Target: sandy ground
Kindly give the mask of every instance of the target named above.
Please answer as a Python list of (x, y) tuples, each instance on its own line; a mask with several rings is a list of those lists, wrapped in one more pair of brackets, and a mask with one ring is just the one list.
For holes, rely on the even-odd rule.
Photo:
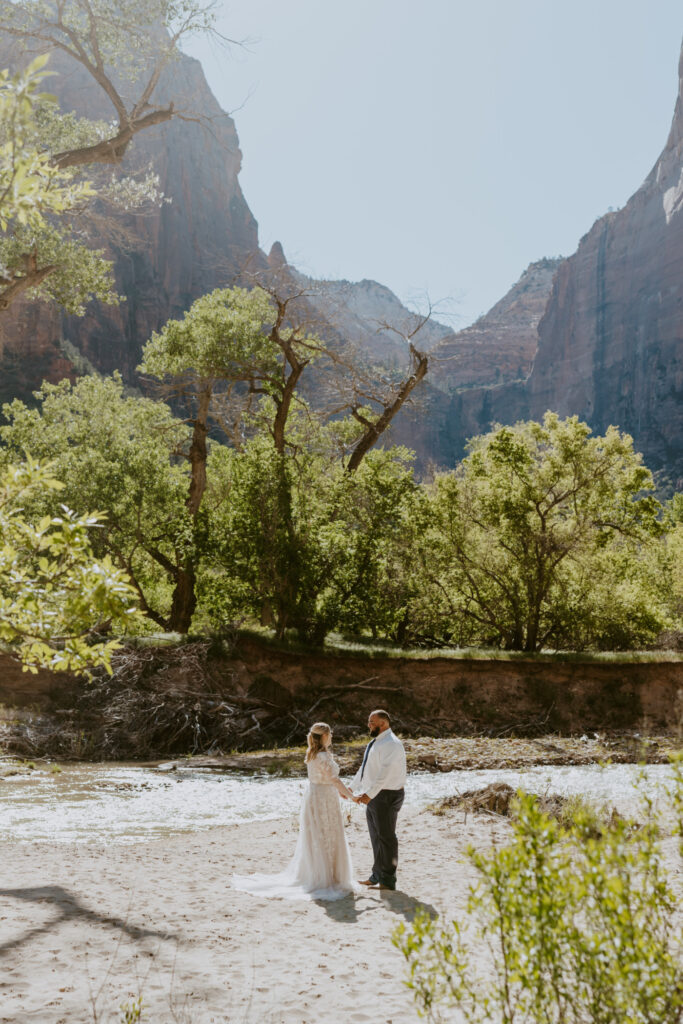
[[(404, 961), (389, 939), (398, 922), (410, 920), (419, 906), (454, 916), (461, 915), (472, 872), (463, 855), (469, 842), (483, 847), (508, 832), (506, 821), (453, 814), (439, 818), (428, 812), (404, 811), (399, 820), (400, 843), (399, 892), (365, 891), (335, 903), (265, 900), (230, 889), (231, 872), (278, 871), (293, 853), (298, 825), (295, 820), (247, 824), (137, 845), (75, 845), (0, 843), (0, 1023), (5, 1024), (112, 1024), (122, 1019), (120, 1006), (141, 994), (149, 1024), (307, 1024), (324, 1019), (335, 1024), (401, 1024), (418, 1021), (410, 993), (403, 984)], [(347, 831), (357, 877), (366, 877), (371, 864), (370, 848), (362, 810), (354, 805)]]

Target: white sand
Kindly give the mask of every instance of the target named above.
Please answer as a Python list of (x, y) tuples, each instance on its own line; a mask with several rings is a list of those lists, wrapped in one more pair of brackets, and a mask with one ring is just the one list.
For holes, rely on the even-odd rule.
[[(246, 824), (135, 845), (0, 843), (0, 1023), (5, 1024), (111, 1024), (120, 1020), (119, 1006), (141, 993), (150, 1024), (308, 1024), (324, 1020), (333, 1024), (402, 1024), (418, 1020), (410, 993), (403, 984), (405, 961), (389, 940), (396, 923), (410, 919), (420, 904), (451, 916), (461, 915), (472, 872), (463, 855), (469, 842), (483, 847), (507, 833), (508, 823), (453, 814), (438, 818), (428, 812), (404, 811), (399, 820), (400, 856), (398, 892), (366, 891), (333, 904), (262, 899), (230, 889), (232, 872), (278, 871), (293, 853), (298, 828), (295, 819)], [(370, 846), (361, 809), (354, 807), (347, 832), (358, 879), (367, 876), (371, 865)]]

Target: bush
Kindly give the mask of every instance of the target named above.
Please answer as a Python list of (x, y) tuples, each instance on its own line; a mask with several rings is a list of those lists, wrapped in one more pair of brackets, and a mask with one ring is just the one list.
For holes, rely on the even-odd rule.
[[(426, 915), (417, 916), (411, 927), (399, 926), (392, 939), (408, 961), (410, 986), (421, 1015), (434, 1022), (455, 1019), (474, 1024), (481, 1022), (560, 1024), (670, 1024), (683, 1021), (683, 943), (676, 895), (664, 872), (660, 839), (661, 819), (646, 799), (647, 824), (640, 827), (619, 818), (596, 830), (594, 816), (584, 815), (580, 806), (568, 828), (541, 812), (536, 797), (521, 794), (511, 844), (487, 854), (468, 851), (480, 879), (470, 890), (468, 905), (471, 927), (465, 930), (456, 922), (444, 925)], [(679, 841), (683, 835), (683, 760), (673, 764), (674, 784), (670, 793)], [(683, 839), (677, 853), (683, 858)]]

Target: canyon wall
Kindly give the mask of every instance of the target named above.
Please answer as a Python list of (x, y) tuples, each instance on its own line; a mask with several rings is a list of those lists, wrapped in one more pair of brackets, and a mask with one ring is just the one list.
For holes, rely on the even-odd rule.
[(452, 464), (462, 454), (465, 438), (489, 428), (492, 422), (510, 423), (521, 417), (540, 419), (548, 408), (564, 416), (576, 414), (599, 433), (612, 424), (631, 434), (647, 465), (680, 490), (683, 486), (683, 52), (679, 72), (679, 92), (671, 131), (665, 147), (654, 168), (623, 209), (602, 216), (582, 239), (576, 253), (557, 267), (545, 312), (538, 326), (538, 348), (528, 381), (453, 393), (445, 419), (449, 427), (439, 456)]
[[(84, 317), (68, 316), (52, 304), (22, 301), (0, 319), (0, 400), (28, 396), (44, 377), (54, 380), (95, 369), (106, 374), (119, 368), (127, 381), (133, 382), (143, 343), (171, 317), (180, 316), (200, 294), (233, 282), (248, 261), (265, 262), (259, 250), (257, 224), (243, 196), (238, 178), (242, 158), (234, 122), (220, 107), (209, 88), (199, 62), (184, 55), (163, 73), (154, 98), (162, 107), (172, 101), (184, 116), (143, 132), (134, 139), (120, 169), (124, 173), (151, 167), (159, 176), (161, 189), (169, 201), (138, 216), (116, 216), (116, 229), (93, 241), (114, 260), (116, 287), (125, 300), (117, 307), (91, 302)], [(82, 67), (58, 53), (51, 54), (49, 67), (58, 73), (50, 80), (50, 89), (58, 96), (62, 108), (93, 119), (111, 120), (112, 106)], [(10, 64), (7, 43), (0, 57)]]

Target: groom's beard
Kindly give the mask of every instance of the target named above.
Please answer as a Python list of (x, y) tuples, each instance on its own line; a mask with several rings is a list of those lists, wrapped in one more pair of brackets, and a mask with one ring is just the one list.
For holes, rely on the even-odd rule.
[(372, 738), (376, 738), (380, 733), (380, 728), (376, 727), (370, 730), (370, 735)]

